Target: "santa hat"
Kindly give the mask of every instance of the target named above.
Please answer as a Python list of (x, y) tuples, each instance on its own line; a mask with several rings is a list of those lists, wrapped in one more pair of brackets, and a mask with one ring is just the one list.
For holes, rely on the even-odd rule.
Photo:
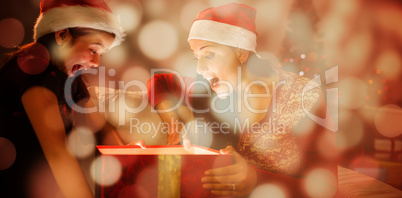
[(114, 16), (111, 10), (103, 0), (42, 0), (40, 6), (40, 14), (34, 27), (34, 40), (36, 41), (41, 37), (49, 33), (69, 28), (79, 27), (84, 28), (90, 28), (107, 32), (115, 34), (115, 39), (110, 48), (119, 45), (124, 39), (124, 34), (120, 26), (120, 22), (116, 16)]
[(256, 38), (257, 34), (255, 23), (256, 10), (250, 6), (243, 4), (231, 3), (220, 6), (206, 9), (200, 12), (193, 22), (190, 32), (188, 40), (197, 39), (204, 40), (247, 50), (255, 53), (256, 45)]

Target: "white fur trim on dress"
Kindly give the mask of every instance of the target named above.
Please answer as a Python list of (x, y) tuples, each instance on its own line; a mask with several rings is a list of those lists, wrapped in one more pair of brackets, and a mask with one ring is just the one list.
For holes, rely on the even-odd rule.
[(256, 34), (253, 32), (243, 28), (236, 26), (228, 24), (210, 20), (198, 20), (193, 23), (191, 28), (188, 40), (197, 39), (209, 41), (214, 42), (221, 44), (243, 49), (256, 53), (255, 48), (256, 50)]
[(99, 8), (90, 7), (86, 6), (63, 6), (55, 8), (49, 10), (44, 13), (41, 13), (36, 22), (34, 29), (34, 40), (37, 41), (41, 37), (49, 33), (54, 32), (68, 28), (80, 27), (85, 28), (89, 28), (106, 31), (115, 34), (115, 39), (113, 43), (110, 48), (119, 45), (124, 39), (124, 34), (121, 28), (119, 19), (110, 12)]

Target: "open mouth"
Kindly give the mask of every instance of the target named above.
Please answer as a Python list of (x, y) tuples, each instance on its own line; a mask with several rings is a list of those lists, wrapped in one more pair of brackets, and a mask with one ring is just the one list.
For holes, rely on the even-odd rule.
[(83, 66), (78, 64), (76, 65), (74, 65), (71, 72), (73, 73), (71, 74), (74, 74), (79, 70), (83, 68)]

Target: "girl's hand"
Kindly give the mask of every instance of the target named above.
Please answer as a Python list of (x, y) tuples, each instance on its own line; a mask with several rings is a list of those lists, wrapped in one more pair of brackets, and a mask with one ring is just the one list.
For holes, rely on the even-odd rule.
[(245, 159), (234, 150), (232, 146), (228, 146), (224, 149), (220, 149), (222, 154), (228, 153), (231, 154), (235, 163), (231, 165), (224, 167), (209, 170), (205, 171), (205, 175), (202, 179), (203, 184), (203, 188), (210, 190), (212, 194), (220, 196), (230, 196), (237, 197), (244, 196), (250, 194), (256, 185), (257, 181), (257, 176), (255, 170), (249, 165)]

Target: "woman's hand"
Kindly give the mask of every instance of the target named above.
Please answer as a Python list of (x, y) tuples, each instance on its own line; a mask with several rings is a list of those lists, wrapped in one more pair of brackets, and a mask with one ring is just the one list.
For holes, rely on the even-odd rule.
[(255, 170), (248, 164), (246, 160), (235, 151), (232, 146), (228, 146), (220, 151), (223, 154), (227, 153), (231, 154), (235, 163), (231, 165), (224, 167), (209, 170), (205, 171), (205, 175), (202, 179), (203, 184), (203, 188), (210, 190), (212, 194), (220, 196), (228, 196), (239, 197), (244, 196), (250, 194), (256, 185), (257, 181), (257, 176)]

